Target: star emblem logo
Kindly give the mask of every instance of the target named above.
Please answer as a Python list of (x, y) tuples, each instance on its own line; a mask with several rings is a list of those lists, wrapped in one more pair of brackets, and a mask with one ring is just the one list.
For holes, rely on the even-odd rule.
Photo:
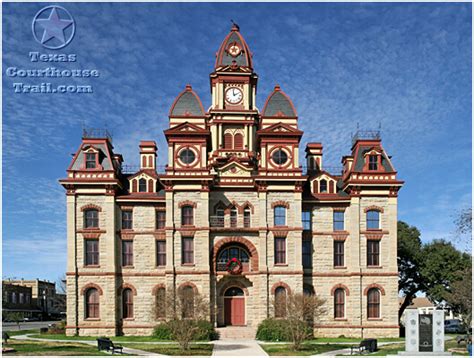
[(44, 47), (50, 49), (60, 49), (68, 45), (74, 37), (75, 31), (75, 22), (72, 16), (65, 8), (55, 5), (48, 6), (40, 10), (35, 16), (32, 23), (32, 30), (35, 40)]

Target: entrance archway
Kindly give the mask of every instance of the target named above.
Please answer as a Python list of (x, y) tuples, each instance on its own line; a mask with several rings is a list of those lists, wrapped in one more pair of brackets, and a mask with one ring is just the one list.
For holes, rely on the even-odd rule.
[(224, 306), (225, 326), (241, 326), (245, 325), (245, 297), (244, 293), (242, 289), (238, 287), (230, 287), (225, 291), (224, 296)]

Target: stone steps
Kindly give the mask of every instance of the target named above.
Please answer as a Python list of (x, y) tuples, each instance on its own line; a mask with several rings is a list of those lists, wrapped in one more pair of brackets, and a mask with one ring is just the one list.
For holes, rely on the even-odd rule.
[(215, 328), (219, 334), (220, 340), (229, 340), (236, 339), (234, 340), (243, 339), (255, 339), (256, 329), (251, 327), (241, 326), (229, 326), (225, 327)]

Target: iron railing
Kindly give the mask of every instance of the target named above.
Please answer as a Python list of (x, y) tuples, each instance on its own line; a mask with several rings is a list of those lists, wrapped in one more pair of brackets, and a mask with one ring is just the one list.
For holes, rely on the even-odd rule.
[(354, 145), (357, 140), (362, 139), (380, 139), (381, 137), (381, 130), (364, 130), (358, 129), (352, 136), (352, 145)]
[(112, 141), (112, 136), (110, 132), (106, 129), (96, 128), (83, 128), (82, 132), (82, 137), (85, 138), (107, 138), (111, 143)]
[[(138, 165), (122, 165), (121, 170), (123, 174), (133, 174), (139, 171), (140, 170), (140, 166)], [(157, 172), (164, 172), (166, 168), (166, 166), (164, 165), (158, 165), (156, 168)]]

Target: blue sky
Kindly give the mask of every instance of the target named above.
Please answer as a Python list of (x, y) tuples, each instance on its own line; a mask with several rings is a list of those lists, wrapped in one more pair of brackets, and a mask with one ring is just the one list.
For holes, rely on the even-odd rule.
[[(301, 148), (309, 141), (323, 141), (325, 165), (339, 165), (341, 156), (350, 153), (350, 136), (359, 122), (360, 128), (376, 128), (381, 122), (383, 144), (405, 184), (399, 195), (399, 218), (420, 228), (424, 242), (440, 237), (451, 240), (459, 247), (471, 247), (466, 238), (457, 238), (453, 222), (456, 212), (471, 204), (471, 4), (467, 3), (332, 3), (292, 4), (276, 3), (230, 4), (151, 3), (139, 4), (109, 3), (63, 3), (76, 21), (76, 36), (67, 47), (58, 51), (42, 49), (31, 34), (31, 20), (47, 3), (3, 3), (3, 276), (57, 279), (66, 269), (65, 196), (57, 181), (65, 176), (65, 171), (80, 143), (82, 122), (89, 127), (108, 127), (113, 133), (115, 150), (124, 155), (126, 164), (137, 164), (139, 140), (156, 140), (159, 145), (159, 164), (166, 164), (164, 130), (167, 126), (167, 114), (175, 96), (190, 82), (207, 108), (210, 104), (209, 74), (213, 69), (215, 52), (230, 29), (230, 18), (237, 22), (254, 55), (254, 67), (259, 76), (257, 104), (260, 108), (277, 82), (294, 101), (304, 135)], [(84, 84), (93, 86), (94, 94), (18, 94), (13, 91), (14, 78), (5, 76), (5, 69), (12, 66), (34, 70), (52, 66), (62, 69), (98, 69), (101, 77), (94, 79), (52, 79), (53, 84)], [(27, 54), (31, 52), (77, 54), (76, 63), (32, 63)], [(35, 84), (46, 80), (24, 79), (24, 83)]]

